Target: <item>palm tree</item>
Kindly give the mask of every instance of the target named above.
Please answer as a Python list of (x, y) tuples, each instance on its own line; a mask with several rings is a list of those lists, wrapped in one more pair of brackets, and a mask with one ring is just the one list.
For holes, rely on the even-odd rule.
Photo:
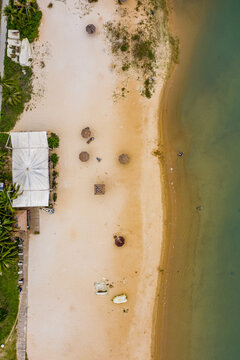
[(8, 20), (10, 20), (10, 21), (12, 25), (18, 16), (18, 13), (17, 8), (13, 7), (10, 5), (9, 5), (4, 8), (4, 13)]
[(19, 0), (18, 7), (22, 7), (21, 8), (19, 12), (20, 14), (25, 10), (26, 15), (30, 17), (31, 17), (31, 12), (34, 12), (34, 14), (37, 10), (37, 6), (35, 5), (37, 5), (35, 0), (29, 1), (25, 0), (21, 0), (20, 2)]
[(6, 215), (7, 216), (5, 216), (1, 218), (0, 219), (0, 229), (2, 232), (6, 231), (11, 232), (13, 229), (14, 225), (16, 222), (16, 220), (11, 218)]
[(5, 88), (4, 87), (3, 96), (3, 101), (7, 104), (11, 106), (16, 105), (21, 102), (21, 91), (15, 86), (10, 88), (9, 87)]
[(18, 197), (21, 193), (19, 190), (20, 188), (20, 186), (15, 184), (10, 184), (12, 185), (7, 185), (0, 194), (0, 216), (4, 216), (4, 214), (9, 214), (9, 216), (12, 216), (13, 212), (14, 214), (16, 210), (12, 207), (12, 203), (11, 202)]
[(13, 244), (12, 243), (11, 237), (12, 233), (8, 231), (3, 231), (1, 228), (0, 235), (0, 247), (10, 247), (8, 246)]
[(3, 77), (0, 77), (0, 85), (4, 88), (14, 88), (15, 86), (13, 78), (7, 79), (5, 77), (1, 78)]
[(8, 268), (9, 268), (10, 265), (15, 263), (16, 255), (17, 257), (18, 251), (16, 245), (14, 245), (10, 247), (0, 247), (0, 275), (2, 275), (2, 272)]

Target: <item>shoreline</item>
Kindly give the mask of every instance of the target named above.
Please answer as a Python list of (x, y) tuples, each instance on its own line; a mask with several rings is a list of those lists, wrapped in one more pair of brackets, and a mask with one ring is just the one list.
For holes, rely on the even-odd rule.
[[(161, 167), (161, 174), (162, 190), (165, 207), (163, 213), (164, 218), (163, 235), (163, 252), (161, 256), (161, 265), (162, 273), (159, 277), (158, 290), (156, 298), (154, 322), (153, 320), (154, 335), (152, 346), (152, 359), (157, 360), (168, 359), (171, 342), (170, 338), (174, 333), (167, 331), (168, 316), (178, 316), (178, 313), (169, 314), (169, 303), (171, 303), (169, 296), (169, 285), (173, 285), (173, 281), (181, 281), (179, 277), (176, 275), (179, 271), (177, 265), (173, 264), (173, 258), (176, 246), (177, 237), (176, 233), (177, 223), (177, 215), (180, 210), (179, 204), (184, 201), (187, 209), (186, 214), (190, 211), (192, 199), (191, 195), (179, 197), (177, 190), (180, 181), (181, 189), (187, 188), (187, 181), (188, 181), (184, 164), (180, 166), (177, 160), (176, 153), (182, 149), (178, 147), (179, 137), (183, 136), (179, 125), (175, 133), (170, 134), (170, 117), (174, 127), (174, 121), (177, 117), (181, 94), (180, 96), (179, 86), (182, 94), (185, 83), (185, 72), (194, 51), (194, 44), (198, 35), (197, 30), (197, 25), (190, 36), (186, 31), (187, 26), (183, 19), (179, 20), (179, 15), (176, 8), (175, 0), (169, 0), (169, 6), (171, 9), (169, 19), (169, 31), (180, 38), (180, 64), (175, 64), (167, 81), (164, 88), (164, 94), (160, 100), (159, 127), (160, 149), (164, 154), (164, 160), (160, 161)], [(171, 354), (169, 358), (176, 357), (176, 352), (170, 350)], [(187, 151), (188, 144), (186, 142), (184, 152)], [(172, 289), (171, 296), (174, 296), (174, 289)], [(165, 130), (168, 129), (168, 138)], [(198, 232), (197, 225), (194, 231)], [(189, 21), (187, 14), (185, 20)], [(179, 334), (179, 343), (181, 336)], [(181, 68), (182, 73), (179, 72)], [(175, 137), (170, 138), (171, 135)]]
[[(160, 257), (158, 283), (156, 291), (156, 299), (154, 307), (152, 326), (152, 334), (151, 359), (156, 360), (160, 360), (161, 345), (161, 341), (158, 340), (161, 336), (164, 324), (163, 323), (166, 299), (166, 289), (168, 277), (166, 271), (169, 259), (172, 242), (168, 239), (171, 238), (169, 231), (172, 231), (172, 219), (176, 217), (176, 213), (174, 213), (176, 198), (171, 193), (169, 166), (171, 162), (168, 153), (168, 149), (169, 145), (166, 141), (164, 133), (165, 130), (164, 121), (167, 116), (166, 114), (167, 106), (166, 101), (169, 95), (169, 91), (174, 81), (174, 76), (180, 63), (175, 64), (172, 58), (169, 67), (168, 76), (165, 81), (165, 83), (159, 98), (159, 108), (158, 127), (159, 145), (158, 149), (160, 153), (159, 164), (161, 176), (160, 177), (162, 197), (163, 216), (162, 227), (162, 245)], [(173, 17), (173, 12), (174, 12), (172, 0), (167, 0), (167, 5), (169, 14), (167, 22), (168, 26), (168, 32), (169, 36), (178, 36)], [(180, 41), (179, 49), (181, 57), (181, 43)]]

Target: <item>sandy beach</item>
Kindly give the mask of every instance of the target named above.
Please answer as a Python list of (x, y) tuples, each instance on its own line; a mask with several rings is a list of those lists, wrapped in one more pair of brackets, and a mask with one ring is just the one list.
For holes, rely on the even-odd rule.
[[(112, 70), (112, 58), (105, 39), (103, 24), (116, 16), (117, 5), (114, 1), (98, 2), (88, 10), (71, 0), (66, 3), (55, 1), (52, 9), (47, 8), (48, 2), (38, 0), (43, 14), (40, 36), (35, 46), (34, 84), (35, 94), (30, 105), (16, 125), (14, 131), (49, 130), (60, 136), (59, 159), (58, 197), (54, 215), (50, 215), (40, 210), (40, 235), (31, 235), (29, 247), (28, 320), (27, 352), (29, 360), (70, 360), (117, 359), (145, 360), (151, 358), (152, 323), (159, 269), (162, 239), (162, 206), (159, 159), (151, 154), (158, 147), (158, 114), (159, 96), (165, 80), (159, 79), (155, 93), (151, 100), (142, 97), (137, 90), (138, 85), (135, 80), (130, 78), (128, 84), (129, 92), (125, 98), (115, 102), (112, 95), (121, 82), (119, 75)], [(95, 296), (94, 281), (108, 279), (113, 285), (107, 296)], [(91, 128), (95, 139), (89, 146), (81, 136), (81, 130), (87, 126)], [(112, 304), (112, 297), (123, 292), (128, 295), (128, 303), (119, 305)], [(126, 245), (121, 248), (115, 247), (113, 239), (113, 234), (122, 234), (126, 239)], [(106, 194), (101, 196), (94, 195), (94, 183), (106, 183)], [(130, 164), (120, 165), (117, 158), (122, 152), (130, 155)], [(87, 35), (85, 28), (88, 23), (95, 23), (98, 32), (92, 36)], [(81, 151), (88, 151), (91, 159), (86, 163), (81, 163), (78, 156)], [(129, 7), (136, 3), (129, 0)], [(96, 157), (102, 158), (101, 162), (96, 161)]]

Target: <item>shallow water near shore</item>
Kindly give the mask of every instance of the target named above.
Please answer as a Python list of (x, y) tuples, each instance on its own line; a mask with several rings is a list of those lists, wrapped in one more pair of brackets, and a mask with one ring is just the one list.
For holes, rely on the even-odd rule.
[[(240, 347), (238, 336), (240, 328), (240, 189), (239, 145), (240, 141), (240, 104), (239, 100), (240, 88), (240, 32), (239, 28), (240, 4), (239, 0), (213, 0), (210, 5), (204, 0), (174, 0), (174, 7), (182, 45), (180, 63), (168, 87), (163, 113), (164, 149), (168, 153), (166, 163), (168, 171), (165, 178), (169, 191), (171, 203), (168, 207), (169, 215), (165, 224), (167, 239), (170, 245), (168, 256), (164, 269), (164, 287), (160, 307), (164, 304), (161, 322), (155, 346), (155, 359), (168, 360), (232, 360), (239, 359)], [(184, 156), (180, 158), (176, 156), (178, 151), (184, 151)]]

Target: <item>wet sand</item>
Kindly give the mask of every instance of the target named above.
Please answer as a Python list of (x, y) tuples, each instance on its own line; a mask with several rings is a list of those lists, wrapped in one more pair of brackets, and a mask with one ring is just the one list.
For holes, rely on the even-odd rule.
[[(162, 184), (164, 209), (163, 248), (161, 260), (157, 300), (155, 307), (155, 315), (153, 325), (153, 332), (152, 357), (156, 360), (171, 360), (176, 359), (181, 360), (188, 359), (190, 347), (190, 327), (188, 326), (191, 321), (191, 296), (186, 296), (192, 284), (187, 283), (186, 275), (195, 270), (190, 266), (189, 258), (194, 258), (197, 243), (192, 240), (197, 236), (199, 224), (196, 211), (194, 212), (195, 207), (198, 202), (198, 195), (193, 185), (196, 179), (188, 177), (183, 158), (177, 156), (178, 152), (183, 151), (187, 155), (191, 142), (191, 129), (186, 133), (183, 129), (179, 115), (182, 98), (188, 74), (188, 69), (193, 58), (194, 48), (204, 21), (205, 9), (201, 8), (202, 12), (196, 12), (197, 2), (191, 1), (183, 3), (177, 0), (171, 0), (170, 25), (171, 32), (180, 38), (180, 63), (173, 68), (171, 76), (165, 86), (163, 96), (161, 100), (159, 118), (160, 150), (164, 153), (161, 163)], [(189, 220), (194, 216), (194, 221)], [(174, 337), (174, 347), (172, 344)], [(185, 284), (185, 290), (182, 289)]]

